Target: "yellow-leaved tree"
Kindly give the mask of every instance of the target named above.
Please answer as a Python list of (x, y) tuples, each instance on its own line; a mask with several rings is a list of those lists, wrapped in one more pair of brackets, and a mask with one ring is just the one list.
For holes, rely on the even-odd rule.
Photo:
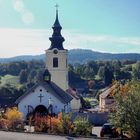
[(18, 123), (22, 121), (22, 113), (16, 108), (18, 107), (14, 107), (12, 108), (8, 108), (6, 112), (6, 116), (7, 120), (9, 120), (11, 123), (12, 128), (14, 129), (17, 125), (18, 124), (20, 124)]
[(22, 119), (22, 113), (16, 108), (18, 107), (14, 107), (12, 108), (8, 108), (6, 112), (6, 116), (8, 120), (13, 121), (23, 120)]

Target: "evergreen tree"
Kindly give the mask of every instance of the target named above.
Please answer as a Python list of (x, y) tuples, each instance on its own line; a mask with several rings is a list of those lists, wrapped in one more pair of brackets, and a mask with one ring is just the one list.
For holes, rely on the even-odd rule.
[(27, 81), (28, 75), (27, 70), (21, 70), (19, 77), (19, 80), (20, 84), (26, 83)]

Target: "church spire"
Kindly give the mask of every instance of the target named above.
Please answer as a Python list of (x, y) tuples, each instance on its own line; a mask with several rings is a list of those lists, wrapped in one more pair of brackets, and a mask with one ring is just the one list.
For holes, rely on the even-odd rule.
[(56, 18), (55, 22), (53, 26), (53, 28), (57, 27), (58, 29), (58, 27), (62, 29), (62, 28), (59, 22), (58, 15), (58, 5), (56, 4), (55, 8), (56, 6)]
[(58, 5), (56, 5), (56, 18), (54, 23), (52, 27), (53, 31), (52, 37), (49, 38), (50, 42), (51, 40), (51, 45), (49, 49), (50, 50), (55, 49), (53, 48), (57, 48), (59, 50), (64, 50), (63, 45), (64, 39), (61, 34), (61, 30), (62, 28), (59, 22), (58, 15)]

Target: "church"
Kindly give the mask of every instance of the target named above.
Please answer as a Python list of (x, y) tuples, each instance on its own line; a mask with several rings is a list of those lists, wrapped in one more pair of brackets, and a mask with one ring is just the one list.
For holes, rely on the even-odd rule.
[(64, 49), (63, 45), (64, 39), (61, 34), (61, 30), (62, 28), (59, 22), (58, 15), (58, 10), (56, 7), (56, 18), (54, 23), (52, 27), (53, 31), (52, 37), (48, 38), (51, 42), (50, 49), (49, 47), (46, 51), (46, 67), (43, 73), (42, 77), (43, 77), (41, 81), (37, 82), (35, 85), (19, 98), (17, 99), (16, 103), (18, 106), (19, 111), (23, 113), (23, 116), (25, 120), (29, 114), (33, 112), (42, 113), (50, 113), (57, 114), (62, 111), (66, 112), (64, 113), (69, 113), (72, 109), (76, 109), (78, 110), (81, 106), (80, 99), (73, 96), (67, 92), (65, 91), (69, 88), (68, 83), (68, 65), (67, 60), (68, 54), (68, 50)]

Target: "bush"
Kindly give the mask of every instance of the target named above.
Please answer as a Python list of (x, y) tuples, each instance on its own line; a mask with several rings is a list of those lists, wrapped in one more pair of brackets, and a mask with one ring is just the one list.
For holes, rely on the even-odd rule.
[(87, 136), (91, 135), (92, 127), (92, 125), (88, 122), (87, 118), (81, 117), (77, 117), (74, 122), (74, 134), (80, 136)]
[(19, 124), (22, 124), (22, 113), (18, 111), (19, 110), (15, 107), (11, 108), (8, 108), (5, 114), (7, 121), (9, 121), (11, 123), (11, 127), (12, 129), (16, 129)]
[(9, 120), (5, 119), (1, 118), (3, 119), (0, 119), (0, 129), (2, 129), (7, 130), (11, 128), (11, 122)]
[(65, 134), (70, 135), (72, 132), (73, 125), (70, 119), (70, 115), (62, 113), (59, 113), (57, 117), (54, 117), (50, 118), (49, 116), (48, 124), (50, 129), (50, 121), (51, 123), (51, 129), (50, 133), (59, 134)]
[(38, 115), (36, 116), (35, 117), (35, 123), (34, 121), (35, 127), (35, 131), (38, 132), (47, 132), (48, 130), (48, 116), (43, 116), (43, 117)]
[(22, 113), (19, 111), (18, 111), (17, 107), (12, 107), (14, 108), (8, 108), (6, 112), (6, 116), (9, 121), (17, 121), (22, 120)]
[[(48, 132), (52, 133), (57, 134), (64, 134), (64, 132), (61, 118), (58, 117), (54, 117), (50, 118), (49, 116), (48, 125), (49, 123), (49, 128), (52, 129)], [(51, 120), (50, 121), (50, 119), (51, 119)]]

